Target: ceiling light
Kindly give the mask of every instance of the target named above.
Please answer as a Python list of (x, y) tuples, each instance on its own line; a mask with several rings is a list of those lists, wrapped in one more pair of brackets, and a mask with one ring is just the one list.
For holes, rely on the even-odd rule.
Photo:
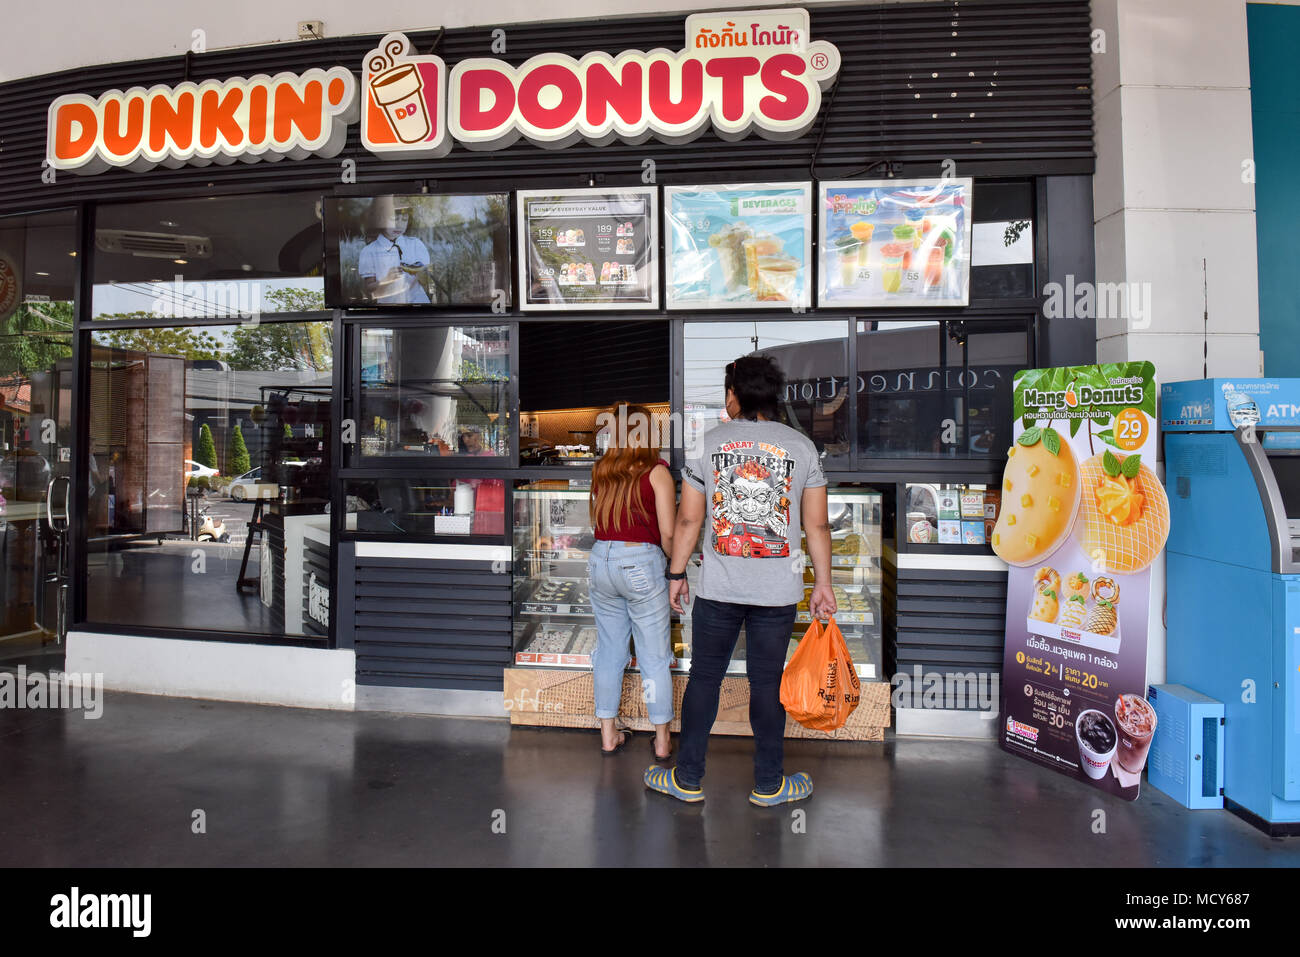
[(38, 276), (48, 277), (50, 274), (49, 272), (37, 271), (35, 274)]
[(184, 265), (188, 263), (188, 260), (184, 259), (175, 259), (172, 261), (176, 264)]

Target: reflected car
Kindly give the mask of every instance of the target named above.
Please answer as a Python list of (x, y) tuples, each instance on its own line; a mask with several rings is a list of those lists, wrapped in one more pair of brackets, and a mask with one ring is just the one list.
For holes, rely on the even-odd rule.
[(279, 493), (278, 484), (261, 482), (262, 472), (262, 467), (258, 466), (235, 478), (223, 491), (234, 501), (242, 501), (259, 498), (275, 498)]
[(205, 466), (193, 460), (185, 460), (188, 467), (187, 474), (187, 478), (195, 478), (204, 477), (209, 478), (221, 475), (218, 470), (214, 468)]

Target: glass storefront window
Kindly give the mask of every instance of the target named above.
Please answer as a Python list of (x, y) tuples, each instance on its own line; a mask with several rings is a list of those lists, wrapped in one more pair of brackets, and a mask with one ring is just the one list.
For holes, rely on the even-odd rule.
[(357, 446), (361, 457), (415, 457), (448, 456), (505, 457), (509, 455), (510, 413), (510, 326), (462, 326), (432, 325), (403, 327), (363, 327), (359, 329), (360, 391)]
[(1015, 372), (1028, 366), (1028, 321), (858, 321), (859, 452), (866, 457), (889, 458), (923, 457), (1002, 458), (1011, 441), (1012, 382)]
[(781, 421), (807, 435), (823, 454), (824, 467), (848, 462), (850, 433), (847, 323), (842, 320), (803, 320), (783, 321), (723, 322), (686, 322), (684, 338), (684, 422), (688, 458), (702, 435), (725, 419), (724, 366), (740, 356), (763, 353), (775, 359), (786, 375), (786, 384), (779, 407)]
[(95, 224), (93, 319), (141, 319), (228, 318), (245, 321), (261, 314), (322, 311), (325, 307), (319, 193), (270, 193), (244, 196), (107, 205), (98, 207)]
[(76, 216), (71, 210), (0, 219), (0, 665), (42, 667), (57, 664), (63, 649), (51, 641), (58, 629), (57, 541), (46, 521), (47, 489), (56, 481), (56, 513), (61, 516), (73, 438), (71, 430), (71, 366), (76, 256)]
[(348, 479), (344, 484), (348, 530), (367, 535), (386, 535), (398, 537), (487, 536), (499, 541), (505, 534), (505, 484), (503, 479), (481, 478), (453, 478), (441, 477), (411, 478)]
[[(274, 635), (324, 636), (328, 627), (328, 582), (330, 519), (328, 514), (332, 412), (332, 326), (326, 322), (183, 328), (112, 329), (91, 334), (90, 466), (91, 484), (88, 506), (88, 620), (100, 623)], [(253, 540), (245, 565), (245, 542)]]

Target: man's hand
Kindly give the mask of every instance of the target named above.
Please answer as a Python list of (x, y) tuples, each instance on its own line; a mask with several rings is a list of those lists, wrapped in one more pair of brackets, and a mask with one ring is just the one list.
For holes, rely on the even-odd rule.
[(689, 601), (689, 587), (686, 579), (669, 581), (669, 592), (670, 608), (679, 614), (685, 614), (683, 605)]
[(837, 604), (830, 584), (820, 583), (814, 584), (809, 603), (811, 617), (821, 620), (825, 620), (834, 616), (837, 611)]

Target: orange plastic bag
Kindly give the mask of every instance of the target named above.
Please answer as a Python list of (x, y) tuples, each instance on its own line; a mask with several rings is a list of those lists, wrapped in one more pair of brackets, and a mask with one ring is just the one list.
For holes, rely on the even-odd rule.
[(843, 726), (860, 701), (860, 682), (842, 634), (832, 617), (825, 626), (814, 619), (784, 671), (780, 689), (780, 699), (786, 711), (803, 726), (820, 731), (833, 731)]

